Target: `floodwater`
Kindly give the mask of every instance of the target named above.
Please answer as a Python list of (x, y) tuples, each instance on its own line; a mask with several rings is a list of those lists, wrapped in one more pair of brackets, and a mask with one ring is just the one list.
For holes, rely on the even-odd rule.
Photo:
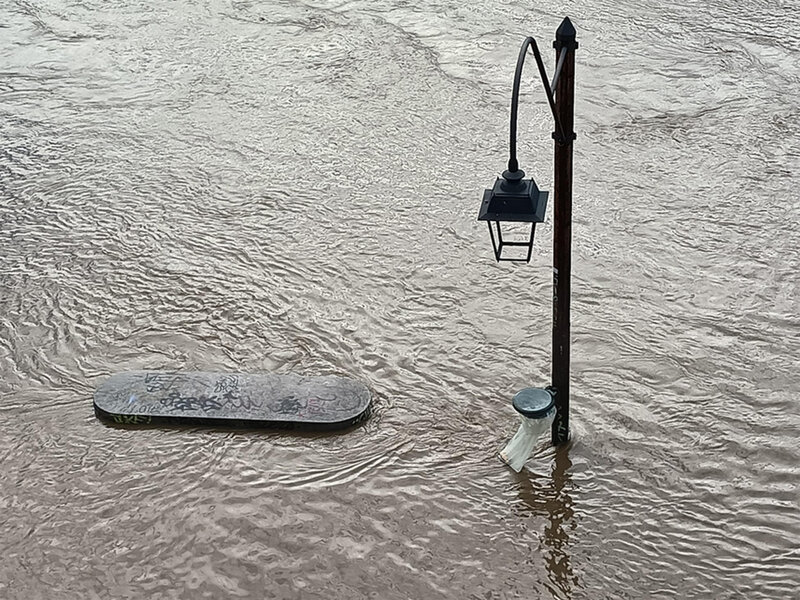
[[(200, 598), (355, 599), (657, 598), (794, 599), (800, 584), (800, 191), (800, 11), (795, 0), (722, 0), (713, 2), (368, 0), (3, 0), (0, 15), (0, 599)], [(573, 266), (572, 443), (558, 452), (543, 445), (518, 476), (495, 458), (517, 426), (509, 398), (522, 387), (549, 383), (552, 211), (538, 231), (532, 264), (495, 264), (484, 224), (475, 221), (481, 192), (505, 166), (511, 81), (519, 45), (527, 34), (537, 37), (551, 68), (553, 32), (566, 14), (578, 29)], [(111, 428), (93, 417), (92, 390), (112, 373), (142, 369), (349, 375), (366, 383), (374, 394), (374, 415), (364, 425), (342, 434)], [(519, 160), (546, 190), (552, 181), (552, 125), (534, 68), (527, 68), (520, 112)]]

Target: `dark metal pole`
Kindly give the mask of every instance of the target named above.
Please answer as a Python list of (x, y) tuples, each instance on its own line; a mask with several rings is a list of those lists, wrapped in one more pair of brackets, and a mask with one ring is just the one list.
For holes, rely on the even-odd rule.
[[(552, 388), (555, 393), (555, 402), (557, 414), (552, 427), (552, 441), (554, 445), (565, 444), (569, 438), (569, 374), (570, 352), (570, 291), (572, 216), (572, 179), (574, 126), (574, 71), (576, 43), (576, 31), (569, 18), (565, 18), (557, 30), (554, 45), (556, 52), (556, 65), (561, 64), (554, 91), (557, 120), (561, 123), (563, 136), (553, 133), (555, 141), (554, 166), (554, 283), (552, 347)], [(560, 57), (562, 49), (566, 51), (566, 56)]]

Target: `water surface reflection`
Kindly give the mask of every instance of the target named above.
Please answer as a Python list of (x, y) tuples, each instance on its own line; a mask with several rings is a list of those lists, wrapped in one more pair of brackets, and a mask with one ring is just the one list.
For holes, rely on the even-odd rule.
[(571, 492), (573, 484), (569, 469), (573, 466), (569, 456), (572, 444), (552, 449), (552, 471), (546, 475), (539, 475), (526, 468), (515, 476), (516, 483), (523, 514), (527, 513), (535, 517), (544, 517), (546, 521), (541, 536), (541, 547), (547, 567), (548, 580), (545, 584), (556, 598), (573, 598), (573, 589), (580, 586), (579, 577), (573, 572), (570, 555), (570, 532), (576, 529)]

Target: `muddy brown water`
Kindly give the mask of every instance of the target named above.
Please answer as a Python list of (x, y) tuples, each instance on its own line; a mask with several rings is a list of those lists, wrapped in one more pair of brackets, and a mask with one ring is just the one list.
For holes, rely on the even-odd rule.
[[(800, 11), (794, 1), (632, 2), (451, 1), (6, 0), (0, 11), (0, 599), (149, 598), (403, 599), (600, 598), (797, 599), (800, 580), (800, 508), (799, 503), (800, 281)], [(509, 398), (519, 388), (549, 382), (551, 219), (539, 229), (531, 265), (495, 265), (483, 224), (475, 222), (481, 191), (505, 165), (510, 79), (521, 39), (534, 34), (545, 50), (565, 13), (578, 29), (573, 308), (572, 444), (560, 452), (543, 446), (518, 476), (495, 457), (517, 426)], [(92, 390), (113, 372), (144, 369), (352, 375), (374, 392), (375, 414), (364, 426), (340, 435), (157, 429), (135, 431), (105, 427), (91, 413)], [(551, 124), (533, 69), (527, 69), (520, 115), (520, 160), (546, 190), (551, 186)]]

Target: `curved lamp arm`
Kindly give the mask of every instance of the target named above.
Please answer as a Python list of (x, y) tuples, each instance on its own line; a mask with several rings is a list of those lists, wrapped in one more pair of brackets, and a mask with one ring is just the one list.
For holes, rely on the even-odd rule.
[(562, 126), (555, 109), (555, 102), (550, 84), (548, 82), (544, 64), (536, 42), (533, 37), (528, 37), (524, 40), (520, 50), (516, 66), (512, 96), (510, 124), (510, 141), (508, 171), (515, 172), (519, 170), (516, 154), (517, 120), (520, 84), (523, 67), (528, 47), (532, 48), (533, 52), (556, 126), (556, 138), (560, 143), (565, 139)]

